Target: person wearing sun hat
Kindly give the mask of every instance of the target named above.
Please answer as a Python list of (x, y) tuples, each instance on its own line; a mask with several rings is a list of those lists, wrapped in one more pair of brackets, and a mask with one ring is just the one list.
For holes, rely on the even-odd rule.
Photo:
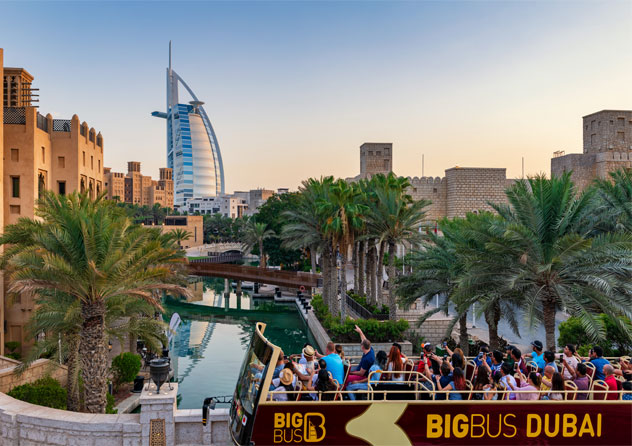
[(274, 387), (274, 393), (272, 397), (273, 401), (295, 401), (297, 397), (295, 391), (300, 389), (300, 385), (295, 375), (290, 368), (284, 368), (280, 373), (278, 378), (271, 380)]
[(303, 348), (301, 357), (299, 361), (299, 365), (304, 365), (307, 370), (315, 370), (315, 365), (314, 361), (315, 355), (315, 349), (310, 345), (308, 344)]

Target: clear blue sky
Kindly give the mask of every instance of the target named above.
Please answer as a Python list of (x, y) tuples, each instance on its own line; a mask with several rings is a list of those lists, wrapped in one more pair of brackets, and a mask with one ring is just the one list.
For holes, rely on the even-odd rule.
[(359, 145), (366, 141), (394, 142), (394, 171), (400, 175), (421, 176), (421, 155), (425, 153), (426, 175), (442, 176), (444, 169), (455, 166), (507, 167), (509, 176), (520, 176), (521, 157), (525, 156), (527, 173), (548, 172), (552, 151), (581, 152), (581, 116), (603, 109), (632, 109), (631, 85), (632, 5), (631, 1), (444, 2), (44, 2), (1, 3), (0, 47), (5, 49), (5, 66), (23, 66), (35, 76), (35, 86), (41, 88), (41, 111), (59, 117), (79, 116), (105, 135), (105, 164), (123, 172), (128, 160), (142, 161), (144, 173), (157, 176), (158, 168), (165, 165), (165, 123), (149, 114), (165, 108), (165, 72), (168, 40), (173, 40), (173, 66), (205, 103), (222, 148), (228, 191), (258, 187), (297, 187), (303, 178), (328, 174), (346, 177), (359, 173)]

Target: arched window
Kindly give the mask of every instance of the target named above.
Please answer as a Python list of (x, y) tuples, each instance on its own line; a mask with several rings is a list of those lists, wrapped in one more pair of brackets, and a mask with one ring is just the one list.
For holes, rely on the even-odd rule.
[(91, 199), (94, 199), (94, 195), (93, 184), (92, 181), (89, 185), (89, 195)]
[(85, 181), (82, 177), (80, 184), (80, 191), (81, 193), (85, 192)]
[(46, 187), (45, 178), (44, 174), (40, 172), (38, 176), (38, 198), (42, 198), (43, 193)]

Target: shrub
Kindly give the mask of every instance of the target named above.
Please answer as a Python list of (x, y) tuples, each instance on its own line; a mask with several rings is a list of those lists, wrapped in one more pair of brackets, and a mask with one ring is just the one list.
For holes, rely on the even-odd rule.
[(60, 383), (51, 377), (44, 377), (32, 383), (25, 384), (15, 387), (8, 392), (8, 395), (19, 400), (42, 406), (66, 410), (67, 390), (61, 386)]
[[(604, 356), (620, 356), (632, 352), (632, 340), (623, 332), (619, 328), (611, 318), (603, 313), (596, 317), (604, 327), (606, 332), (605, 339), (601, 340), (590, 336), (584, 328), (579, 318), (571, 317), (561, 323), (558, 328), (559, 332), (558, 343), (560, 348), (567, 344), (574, 344), (580, 354), (586, 355), (592, 345), (600, 345), (604, 351)], [(622, 318), (623, 323), (628, 326), (628, 330), (632, 332), (632, 325), (628, 319)]]
[(368, 302), (366, 297), (355, 294), (351, 293), (353, 294), (349, 294), (350, 297), (372, 313), (375, 314), (389, 314), (389, 310), (388, 306), (384, 305), (377, 306)]
[(114, 408), (115, 401), (114, 396), (107, 392), (106, 397), (107, 401), (106, 406), (106, 414), (116, 414), (119, 410)]
[(112, 364), (112, 369), (114, 376), (115, 382), (117, 386), (123, 383), (132, 382), (140, 371), (141, 367), (141, 359), (139, 355), (128, 352), (120, 354), (113, 359)]
[(8, 351), (6, 354), (7, 357), (17, 360), (18, 360), (22, 359), (20, 353), (15, 350), (20, 349), (21, 343), (17, 341), (8, 341), (6, 342), (5, 343), (5, 347)]
[(347, 318), (344, 323), (340, 323), (339, 318), (332, 316), (329, 312), (320, 295), (316, 295), (311, 302), (316, 315), (325, 329), (326, 329), (334, 342), (356, 342), (360, 339), (354, 329), (356, 324), (360, 327), (367, 338), (373, 342), (392, 342), (404, 339), (403, 335), (409, 326), (407, 321), (402, 319), (397, 321), (380, 321), (373, 319), (364, 320)]

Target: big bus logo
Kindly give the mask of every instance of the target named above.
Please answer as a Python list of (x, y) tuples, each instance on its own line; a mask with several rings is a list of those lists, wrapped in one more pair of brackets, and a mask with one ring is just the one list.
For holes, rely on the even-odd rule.
[(322, 441), (326, 435), (325, 424), (325, 418), (323, 414), (311, 412), (306, 414), (298, 413), (275, 413), (274, 418), (274, 431), (273, 433), (274, 443), (313, 443)]

